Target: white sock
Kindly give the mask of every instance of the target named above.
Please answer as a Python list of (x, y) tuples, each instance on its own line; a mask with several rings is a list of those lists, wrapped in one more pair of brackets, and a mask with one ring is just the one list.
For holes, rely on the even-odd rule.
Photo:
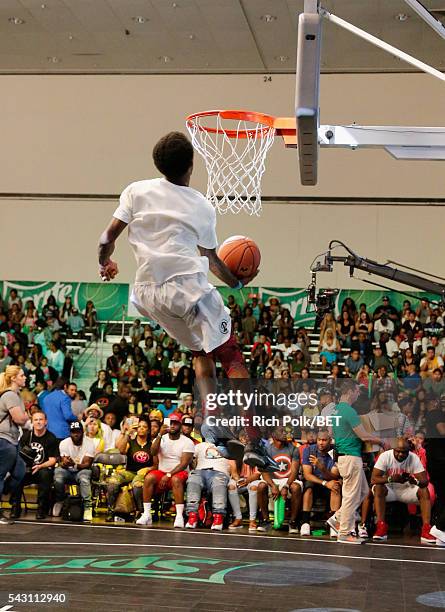
[(182, 517), (184, 512), (184, 504), (176, 504), (176, 516), (178, 517)]
[(151, 516), (151, 502), (150, 502), (145, 503), (144, 501), (143, 506), (144, 509), (143, 514), (148, 517)]

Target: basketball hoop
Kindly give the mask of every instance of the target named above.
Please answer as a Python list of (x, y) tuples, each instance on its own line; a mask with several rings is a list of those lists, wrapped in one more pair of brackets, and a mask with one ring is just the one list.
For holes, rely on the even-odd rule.
[(249, 111), (221, 110), (214, 110), (196, 113), (187, 117), (186, 124), (194, 147), (204, 159), (208, 173), (207, 198), (221, 214), (229, 212), (238, 213), (243, 210), (252, 215), (259, 215), (261, 211), (261, 179), (265, 169), (265, 161), (267, 153), (274, 141), (276, 130), (275, 125), (276, 117)]

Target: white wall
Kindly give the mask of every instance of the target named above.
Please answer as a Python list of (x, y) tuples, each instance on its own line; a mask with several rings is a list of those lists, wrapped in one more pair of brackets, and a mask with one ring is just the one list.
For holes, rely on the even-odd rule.
[[(171, 129), (183, 129), (186, 114), (213, 107), (251, 108), (279, 115), (290, 115), (293, 109), (294, 77), (290, 75), (273, 76), (270, 84), (260, 75), (214, 76), (1, 76), (2, 100), (0, 119), (0, 193), (118, 194), (128, 182), (152, 175), (151, 149), (158, 138)], [(314, 255), (324, 250), (331, 238), (341, 238), (366, 257), (389, 258), (442, 274), (443, 214), (441, 207), (311, 205), (266, 202), (261, 219), (229, 215), (219, 219), (219, 238), (244, 232), (259, 242), (263, 255), (259, 283), (271, 286), (302, 286), (308, 283), (307, 269)], [(43, 200), (12, 200), (0, 199), (0, 278), (20, 280), (96, 280), (96, 247), (99, 236), (117, 204), (113, 201)], [(296, 153), (277, 142), (271, 151), (262, 190), (266, 196), (389, 197), (441, 198), (445, 196), (445, 164), (438, 162), (397, 162), (382, 151), (359, 151), (321, 150), (320, 183), (315, 189), (298, 185)], [(326, 75), (322, 77), (322, 122), (338, 123), (440, 125), (444, 122), (445, 86), (428, 75)], [(134, 269), (133, 258), (122, 238), (117, 253), (123, 282), (132, 280)], [(205, 190), (204, 164), (197, 162), (192, 186)], [(326, 283), (347, 287), (361, 285), (350, 282), (342, 269), (340, 277), (327, 277)]]
[[(264, 286), (300, 287), (309, 284), (309, 264), (316, 255), (326, 250), (329, 241), (334, 238), (342, 240), (363, 256), (383, 261), (390, 259), (438, 274), (443, 274), (443, 208), (431, 206), (324, 205), (266, 202), (261, 218), (227, 215), (218, 217), (218, 236), (220, 241), (233, 234), (247, 234), (257, 241), (262, 251), (261, 273), (258, 277), (258, 283)], [(3, 255), (0, 259), (0, 278), (14, 280), (63, 280), (97, 282), (98, 278), (96, 260), (98, 238), (111, 216), (117, 203), (113, 201), (24, 201), (0, 200), (0, 232)], [(123, 235), (119, 241), (115, 256), (121, 271), (119, 278), (122, 282), (132, 282), (135, 266), (133, 256)], [(339, 267), (336, 273), (323, 276), (323, 282), (330, 286), (363, 287), (363, 283), (349, 280), (346, 269)]]

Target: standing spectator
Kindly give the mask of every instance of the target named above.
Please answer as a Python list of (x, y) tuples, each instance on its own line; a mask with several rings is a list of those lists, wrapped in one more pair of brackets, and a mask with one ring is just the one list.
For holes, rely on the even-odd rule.
[(71, 399), (65, 391), (66, 385), (66, 381), (62, 378), (58, 378), (51, 391), (47, 396), (43, 398), (42, 407), (47, 417), (48, 425), (48, 430), (60, 441), (66, 438), (70, 435), (70, 424), (79, 420), (71, 410)]
[(341, 397), (332, 415), (341, 418), (334, 420), (333, 429), (333, 436), (335, 440), (338, 456), (338, 469), (343, 480), (342, 491), (342, 503), (340, 509), (328, 519), (328, 525), (338, 533), (337, 541), (342, 543), (355, 544), (360, 544), (364, 541), (351, 533), (355, 530), (355, 512), (368, 495), (369, 489), (363, 468), (363, 464), (361, 452), (362, 448), (362, 441), (382, 445), (382, 441), (365, 430), (357, 413), (351, 405), (358, 399), (360, 392), (359, 386), (351, 379), (343, 381), (340, 388)]
[(14, 304), (18, 305), (20, 311), (21, 311), (23, 307), (21, 298), (20, 298), (16, 289), (11, 289), (9, 293), (9, 296), (7, 302), (7, 309), (10, 310)]
[(136, 524), (152, 526), (151, 507), (151, 501), (153, 494), (166, 490), (172, 489), (176, 507), (176, 516), (173, 527), (184, 528), (184, 485), (188, 476), (188, 467), (193, 458), (195, 446), (192, 441), (181, 433), (181, 415), (171, 414), (170, 419), (170, 427), (163, 425), (158, 435), (152, 443), (151, 454), (158, 457), (159, 462), (158, 469), (151, 472), (145, 478), (143, 492), (143, 505), (144, 511)]
[(88, 300), (85, 307), (84, 318), (86, 325), (85, 331), (91, 332), (93, 335), (93, 337), (96, 337), (98, 332), (98, 326), (97, 313), (94, 304), (92, 300)]
[(12, 507), (11, 516), (16, 519), (21, 517), (21, 500), (24, 486), (34, 483), (37, 484), (37, 510), (35, 516), (36, 520), (40, 520), (45, 519), (49, 512), (51, 491), (53, 480), (54, 469), (59, 452), (57, 439), (47, 428), (47, 419), (45, 413), (40, 410), (34, 411), (31, 418), (32, 430), (26, 430), (20, 440), (20, 447), (29, 446), (35, 451), (35, 458), (32, 466), (27, 468), (25, 478), (19, 485), (10, 499), (10, 503)]
[(105, 385), (109, 382), (109, 378), (107, 374), (107, 371), (102, 369), (98, 371), (98, 376), (96, 380), (92, 384), (89, 389), (90, 393), (89, 404), (95, 403), (97, 397), (103, 392)]
[[(20, 427), (30, 427), (30, 421), (19, 392), (26, 386), (26, 377), (22, 369), (17, 366), (8, 366), (4, 372), (0, 374), (0, 496), (0, 504), (3, 493), (6, 478), (9, 473), (9, 490), (14, 495), (25, 475), (26, 469), (25, 463), (19, 454), (19, 445)], [(13, 522), (6, 518), (0, 507), (0, 525)]]
[(42, 310), (42, 316), (46, 319), (49, 315), (55, 319), (59, 320), (59, 308), (56, 302), (54, 295), (50, 294), (47, 301)]
[(194, 372), (192, 368), (188, 366), (183, 366), (179, 371), (176, 380), (177, 392), (178, 398), (185, 394), (192, 394), (195, 379)]
[(6, 368), (11, 364), (12, 360), (10, 356), (6, 354), (5, 347), (2, 345), (0, 345), (0, 373), (1, 373), (5, 372)]
[(144, 333), (144, 330), (142, 325), (140, 319), (135, 319), (133, 323), (130, 327), (129, 330), (129, 334), (131, 342), (138, 346), (143, 337)]
[(65, 488), (66, 484), (78, 484), (84, 505), (83, 521), (92, 522), (91, 479), (91, 467), (95, 453), (95, 449), (93, 441), (84, 435), (83, 428), (80, 422), (77, 421), (70, 424), (70, 436), (61, 441), (59, 447), (60, 459), (59, 466), (55, 468), (54, 482), (56, 497), (56, 502), (53, 509), (53, 516), (60, 516), (65, 496)]
[(230, 464), (229, 460), (221, 456), (216, 447), (212, 444), (208, 442), (201, 442), (195, 446), (194, 453), (196, 460), (196, 468), (191, 472), (187, 481), (187, 507), (188, 521), (185, 527), (188, 529), (196, 528), (198, 523), (198, 508), (201, 498), (203, 487), (212, 497), (213, 524), (212, 522), (211, 530), (221, 531), (223, 528), (223, 524), (227, 509), (227, 489), (230, 477)]
[(432, 310), (427, 299), (422, 299), (419, 305), (416, 310), (415, 314), (420, 323), (424, 326), (427, 322), (432, 314)]
[(119, 344), (115, 343), (112, 346), (112, 355), (107, 358), (106, 365), (106, 369), (108, 374), (110, 378), (119, 378), (121, 369), (126, 360), (126, 355), (125, 359), (121, 352)]
[(242, 320), (242, 329), (245, 335), (248, 344), (252, 343), (254, 335), (258, 325), (257, 320), (254, 316), (252, 308), (247, 305), (244, 311), (244, 316)]
[(71, 296), (67, 296), (66, 295), (65, 300), (59, 313), (59, 321), (63, 324), (61, 325), (66, 326), (68, 317), (71, 315), (73, 307), (72, 300)]

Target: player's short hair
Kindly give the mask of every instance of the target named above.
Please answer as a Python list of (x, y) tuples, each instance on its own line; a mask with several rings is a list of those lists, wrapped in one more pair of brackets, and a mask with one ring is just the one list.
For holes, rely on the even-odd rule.
[(192, 144), (184, 134), (180, 132), (170, 132), (160, 139), (153, 148), (153, 159), (156, 167), (161, 173), (167, 177), (171, 177), (175, 178), (183, 176), (189, 169), (192, 165), (194, 152)]

